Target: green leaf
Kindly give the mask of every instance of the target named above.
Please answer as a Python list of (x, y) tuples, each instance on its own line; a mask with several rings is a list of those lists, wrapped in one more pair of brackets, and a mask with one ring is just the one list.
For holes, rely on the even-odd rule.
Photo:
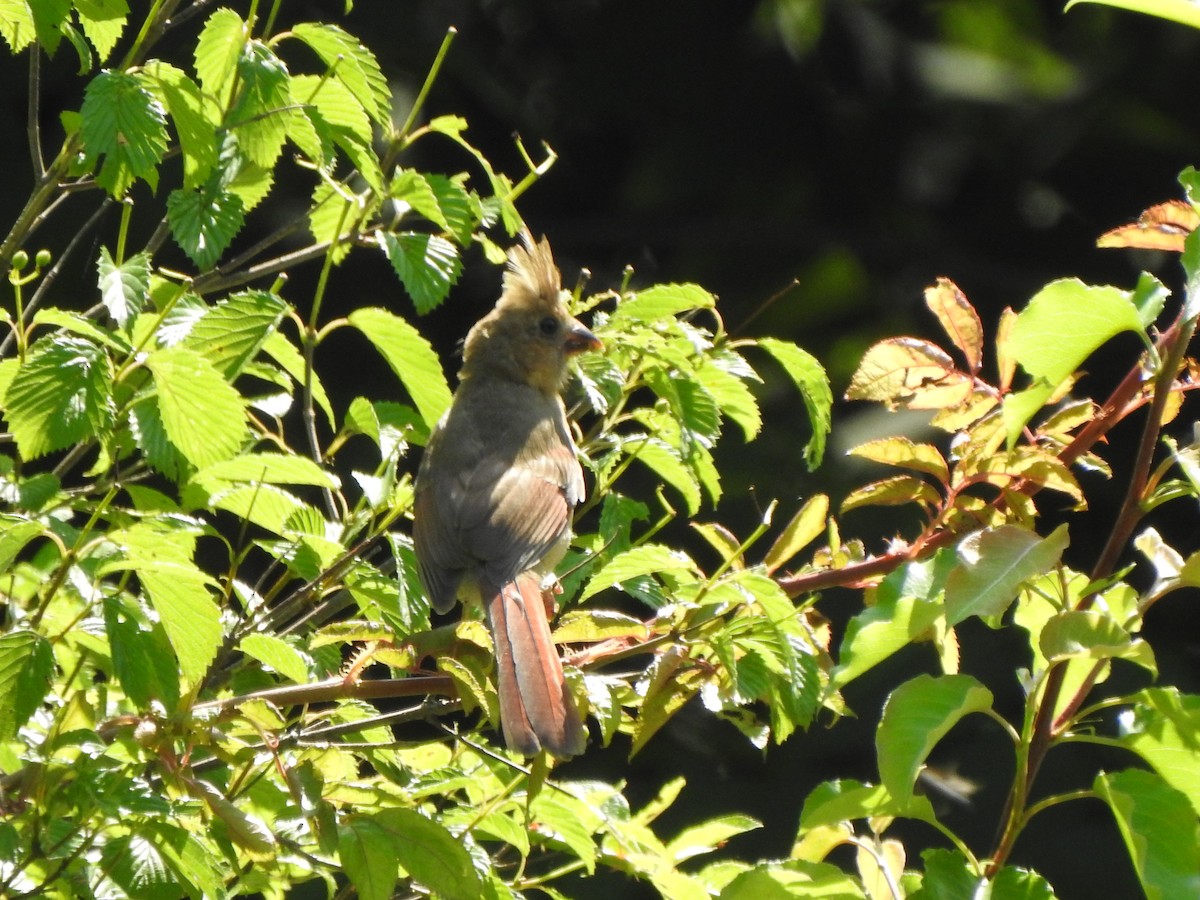
[(70, 0), (37, 0), (28, 4), (32, 13), (38, 41), (50, 55), (54, 54), (65, 30), (69, 28)]
[(412, 232), (397, 234), (379, 231), (376, 238), (400, 280), (411, 297), (418, 313), (422, 315), (437, 307), (446, 297), (461, 274), (462, 265), (455, 244), (439, 236)]
[(437, 356), (428, 341), (407, 321), (383, 309), (370, 307), (355, 310), (348, 317), (349, 322), (361, 331), (375, 346), (404, 385), (428, 427), (432, 428), (450, 404), (451, 393)]
[(1069, 10), (1076, 5), (1085, 3), (1108, 6), (1158, 17), (1200, 29), (1200, 11), (1191, 0), (1069, 0), (1064, 10)]
[(805, 800), (800, 817), (799, 830), (801, 834), (809, 830), (855, 820), (882, 817), (905, 817), (935, 823), (936, 817), (929, 799), (921, 795), (911, 795), (902, 800), (892, 796), (883, 785), (865, 785), (853, 780), (847, 779), (823, 783), (814, 789)]
[(337, 489), (340, 485), (339, 478), (305, 457), (268, 452), (243, 453), (233, 458), (215, 463), (197, 472), (190, 480), (210, 488), (232, 483), (309, 485)]
[(1142, 757), (1172, 787), (1182, 792), (1189, 800), (1196, 815), (1200, 816), (1200, 767), (1195, 763), (1200, 750), (1200, 696), (1180, 693), (1175, 687), (1161, 688), (1149, 688), (1135, 695), (1129, 711), (1120, 717), (1121, 743)]
[(205, 358), (193, 350), (181, 347), (156, 349), (147, 356), (146, 365), (153, 374), (156, 390), (155, 402), (166, 436), (174, 448), (198, 469), (230, 458), (239, 450), (246, 435), (245, 415), (239, 394)]
[(939, 450), (931, 444), (917, 443), (904, 436), (893, 436), (873, 440), (852, 448), (848, 451), (849, 455), (862, 457), (882, 464), (911, 469), (931, 475), (944, 485), (950, 481), (948, 465)]
[(478, 224), (480, 215), (478, 199), (464, 188), (458, 179), (434, 173), (424, 175), (433, 190), (448, 233), (460, 245), (466, 247), (471, 241), (473, 232)]
[(696, 825), (686, 827), (666, 844), (666, 850), (675, 862), (681, 862), (699, 855), (713, 852), (722, 847), (731, 837), (764, 827), (761, 822), (746, 815), (734, 813), (714, 817)]
[(0, 34), (8, 44), (11, 51), (14, 55), (19, 53), (36, 39), (36, 33), (33, 15), (27, 0), (3, 0), (0, 4)]
[(113, 260), (106, 247), (101, 246), (97, 262), (101, 299), (113, 319), (123, 328), (144, 306), (148, 298), (150, 271), (150, 256), (144, 252), (136, 254), (118, 266)]
[(132, 569), (137, 575), (176, 654), (180, 670), (191, 684), (198, 683), (215, 657), (222, 635), (219, 610), (210, 593), (212, 582), (191, 560), (195, 541), (190, 533), (179, 529), (163, 530), (163, 525), (138, 523), (124, 530), (109, 532), (109, 540), (123, 551), (123, 558), (106, 564), (101, 573)]
[(260, 290), (250, 290), (231, 295), (210, 308), (192, 326), (182, 346), (202, 355), (224, 378), (232, 380), (253, 360), (275, 330), (288, 308), (287, 304), (276, 294)]
[(0, 518), (0, 574), (7, 572), (27, 544), (34, 539), (46, 533), (45, 527), (39, 522), (24, 518), (20, 516), (3, 514)]
[(223, 191), (211, 183), (197, 190), (174, 189), (167, 197), (167, 216), (172, 235), (176, 243), (199, 269), (206, 270), (213, 267), (240, 230), (245, 218), (243, 201), (237, 195)]
[(1131, 770), (1112, 774), (1100, 773), (1095, 780), (1094, 789), (1108, 805), (1113, 814), (1142, 887), (1149, 900), (1166, 900), (1200, 896), (1200, 835), (1195, 812), (1185, 795), (1172, 787), (1157, 774), (1139, 770)]
[(11, 430), (23, 457), (28, 460), (65, 448), (104, 432), (113, 418), (111, 399), (111, 362), (101, 348), (87, 341), (69, 336), (55, 335), (38, 340), (35, 351), (17, 371), (4, 397), (5, 413)]
[(181, 693), (179, 681), (180, 668), (162, 623), (150, 623), (148, 614), (123, 594), (103, 598), (103, 616), (112, 660), (113, 674), (130, 701), (139, 709), (150, 709), (152, 702), (159, 701), (170, 711), (176, 710)]
[(121, 72), (103, 71), (89, 82), (81, 110), (82, 121), (80, 133), (89, 165), (102, 164), (95, 180), (113, 197), (121, 198), (135, 179), (144, 179), (155, 189), (157, 185), (157, 167), (166, 151), (167, 139), (164, 107), (137, 77)]
[(967, 859), (960, 852), (944, 849), (925, 850), (921, 855), (925, 868), (921, 889), (912, 895), (913, 900), (960, 900), (982, 896), (990, 898), (990, 894), (981, 894), (979, 889), (987, 884), (976, 872)]
[(413, 879), (434, 893), (447, 897), (474, 897), (480, 895), (481, 885), (470, 856), (459, 839), (452, 835), (445, 827), (413, 810), (404, 808), (394, 808), (381, 811), (373, 820), (390, 838), (392, 855)]
[(917, 777), (929, 753), (941, 738), (968, 713), (989, 711), (993, 701), (992, 693), (973, 677), (966, 675), (946, 675), (938, 677), (920, 675), (899, 686), (888, 696), (876, 736), (876, 744), (881, 781), (891, 795), (902, 800), (912, 797)]
[(448, 228), (448, 223), (443, 213), (436, 194), (427, 176), (415, 170), (407, 169), (398, 172), (389, 185), (389, 196), (400, 205), (406, 205), (421, 216), (443, 229)]
[(974, 615), (986, 617), (1000, 615), (1007, 609), (1024, 583), (1047, 572), (1057, 564), (1070, 541), (1065, 523), (1044, 539), (1035, 533), (1019, 527), (1007, 525), (972, 533), (961, 541), (958, 548), (959, 565), (950, 574), (946, 583), (946, 614), (948, 623), (952, 626)]
[(1113, 287), (1087, 285), (1077, 279), (1063, 279), (1050, 283), (1035, 295), (1013, 324), (1009, 340), (1009, 352), (1033, 379), (1032, 386), (1005, 399), (1004, 416), (1010, 447), (1014, 444), (1028, 421), (1097, 348), (1120, 332), (1128, 330), (1144, 335), (1144, 327), (1129, 293)]
[(390, 106), (391, 96), (387, 81), (374, 55), (353, 36), (335, 25), (323, 23), (299, 23), (290, 32), (309, 46), (334, 73), (334, 77), (350, 91), (373, 121), (381, 125), (390, 124)]
[(1039, 645), (1045, 659), (1054, 662), (1072, 659), (1102, 660), (1116, 658), (1129, 660), (1145, 668), (1153, 675), (1158, 675), (1152, 646), (1141, 639), (1135, 640), (1111, 615), (1095, 610), (1069, 610), (1056, 614), (1045, 623), (1039, 637)]
[(717, 404), (722, 415), (727, 416), (741, 427), (745, 439), (749, 441), (758, 435), (762, 424), (761, 414), (758, 403), (746, 383), (748, 377), (735, 374), (717, 362), (706, 359), (691, 376)]
[(192, 564), (140, 561), (136, 566), (137, 573), (172, 645), (179, 663), (180, 670), (190, 685), (199, 683), (216, 655), (222, 636), (219, 610), (209, 591), (211, 581)]
[(287, 138), (287, 125), (292, 116), (289, 78), (286, 66), (265, 43), (251, 39), (245, 46), (237, 65), (240, 87), (237, 101), (230, 113), (228, 126), (236, 138), (238, 145), (251, 163), (269, 169), (273, 167)]
[(625, 441), (621, 447), (624, 452), (649, 468), (671, 487), (681, 494), (686, 504), (689, 515), (695, 515), (699, 510), (702, 500), (699, 482), (696, 473), (682, 460), (678, 451), (663, 441), (653, 437), (639, 436)]
[[(306, 365), (300, 352), (279, 330), (271, 330), (262, 345), (263, 352), (268, 356), (299, 385), (304, 386), (306, 377), (305, 372)], [(309, 377), (313, 398), (316, 404), (325, 414), (329, 423), (334, 423), (335, 417), (331, 403), (317, 372), (313, 371)]]
[(621, 583), (644, 575), (671, 572), (698, 574), (697, 566), (684, 552), (659, 544), (643, 544), (616, 555), (595, 573), (584, 588), (579, 598), (581, 602), (596, 594), (613, 587), (619, 587)]
[(768, 573), (773, 573), (791, 560), (802, 550), (826, 532), (826, 522), (829, 511), (829, 497), (824, 494), (815, 494), (807, 500), (795, 514), (772, 544), (764, 557), (763, 561)]
[(195, 70), (205, 93), (222, 109), (231, 101), (230, 92), (233, 85), (233, 79), (249, 31), (238, 14), (229, 8), (217, 8), (208, 19), (198, 38), (194, 54)]
[(103, 63), (119, 39), (124, 29), (129, 13), (129, 8), (126, 0), (75, 0), (74, 6), (84, 33), (95, 48), (99, 59)]
[(768, 353), (781, 365), (800, 391), (806, 407), (812, 434), (804, 450), (806, 463), (811, 471), (822, 462), (827, 437), (831, 428), (832, 392), (824, 369), (815, 357), (792, 343), (772, 338), (758, 339), (757, 345)]
[(809, 898), (833, 900), (857, 900), (866, 896), (856, 881), (833, 864), (796, 859), (783, 862), (760, 863), (750, 870), (740, 874), (721, 890), (718, 900), (796, 900), (800, 898)]
[(304, 684), (309, 678), (308, 666), (301, 653), (281, 638), (266, 634), (256, 633), (245, 636), (238, 646), (241, 651), (272, 669), (285, 678), (298, 684)]
[(716, 300), (711, 293), (696, 284), (661, 284), (639, 291), (630, 298), (619, 303), (610, 318), (610, 325), (615, 326), (631, 321), (654, 323), (692, 310), (713, 308)]
[(0, 740), (8, 741), (16, 738), (18, 730), (27, 722), (40, 705), (49, 690), (54, 670), (54, 657), (49, 641), (32, 631), (16, 630), (0, 636)]

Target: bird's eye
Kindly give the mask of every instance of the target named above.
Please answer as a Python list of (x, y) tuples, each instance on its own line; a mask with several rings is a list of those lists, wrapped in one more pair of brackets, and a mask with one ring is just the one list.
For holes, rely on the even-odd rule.
[(552, 336), (558, 332), (559, 327), (559, 323), (557, 319), (551, 316), (548, 316), (541, 319), (538, 324), (539, 329), (543, 335)]

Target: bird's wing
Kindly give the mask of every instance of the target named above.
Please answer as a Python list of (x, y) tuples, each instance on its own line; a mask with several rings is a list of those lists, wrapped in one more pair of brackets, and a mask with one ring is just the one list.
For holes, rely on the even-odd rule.
[(498, 402), (487, 404), (471, 401), (452, 413), (431, 438), (418, 478), (415, 505), (414, 538), (422, 578), (435, 609), (443, 612), (453, 605), (460, 581), (473, 569), (494, 585), (504, 584), (553, 555), (569, 531), (571, 511), (583, 497), (583, 477), (559, 406), (532, 412), (528, 406)]
[(582, 496), (582, 474), (573, 449), (554, 436), (532, 442), (537, 449), (512, 459), (492, 457), (483, 460), (472, 474), (462, 510), (462, 540), (470, 555), (479, 562), (489, 581), (497, 585), (506, 583), (524, 571), (535, 568), (556, 550), (569, 533), (571, 512)]

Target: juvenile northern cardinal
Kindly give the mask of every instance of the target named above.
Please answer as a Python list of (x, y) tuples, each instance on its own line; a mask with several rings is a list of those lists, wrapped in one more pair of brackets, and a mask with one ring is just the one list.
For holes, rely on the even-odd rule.
[(434, 429), (417, 476), (413, 534), (420, 575), (435, 611), (446, 612), (458, 597), (481, 599), (494, 643), (502, 729), (507, 747), (530, 757), (543, 748), (561, 759), (582, 753), (587, 739), (573, 698), (565, 684), (562, 665), (549, 628), (541, 583), (564, 554), (569, 540), (572, 510), (584, 497), (584, 483), (560, 393), (572, 355), (601, 347), (601, 342), (566, 310), (560, 277), (546, 239), (537, 244), (526, 233), (523, 245), (511, 250), (501, 296), (494, 309), (471, 329), (466, 339), (460, 382), (449, 410)]

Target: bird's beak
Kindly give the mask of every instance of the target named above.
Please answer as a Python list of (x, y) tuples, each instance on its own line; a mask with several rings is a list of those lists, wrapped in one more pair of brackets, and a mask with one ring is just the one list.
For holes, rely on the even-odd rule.
[(567, 328), (565, 345), (568, 355), (574, 355), (581, 352), (603, 350), (603, 344), (593, 333), (576, 320), (571, 320)]

